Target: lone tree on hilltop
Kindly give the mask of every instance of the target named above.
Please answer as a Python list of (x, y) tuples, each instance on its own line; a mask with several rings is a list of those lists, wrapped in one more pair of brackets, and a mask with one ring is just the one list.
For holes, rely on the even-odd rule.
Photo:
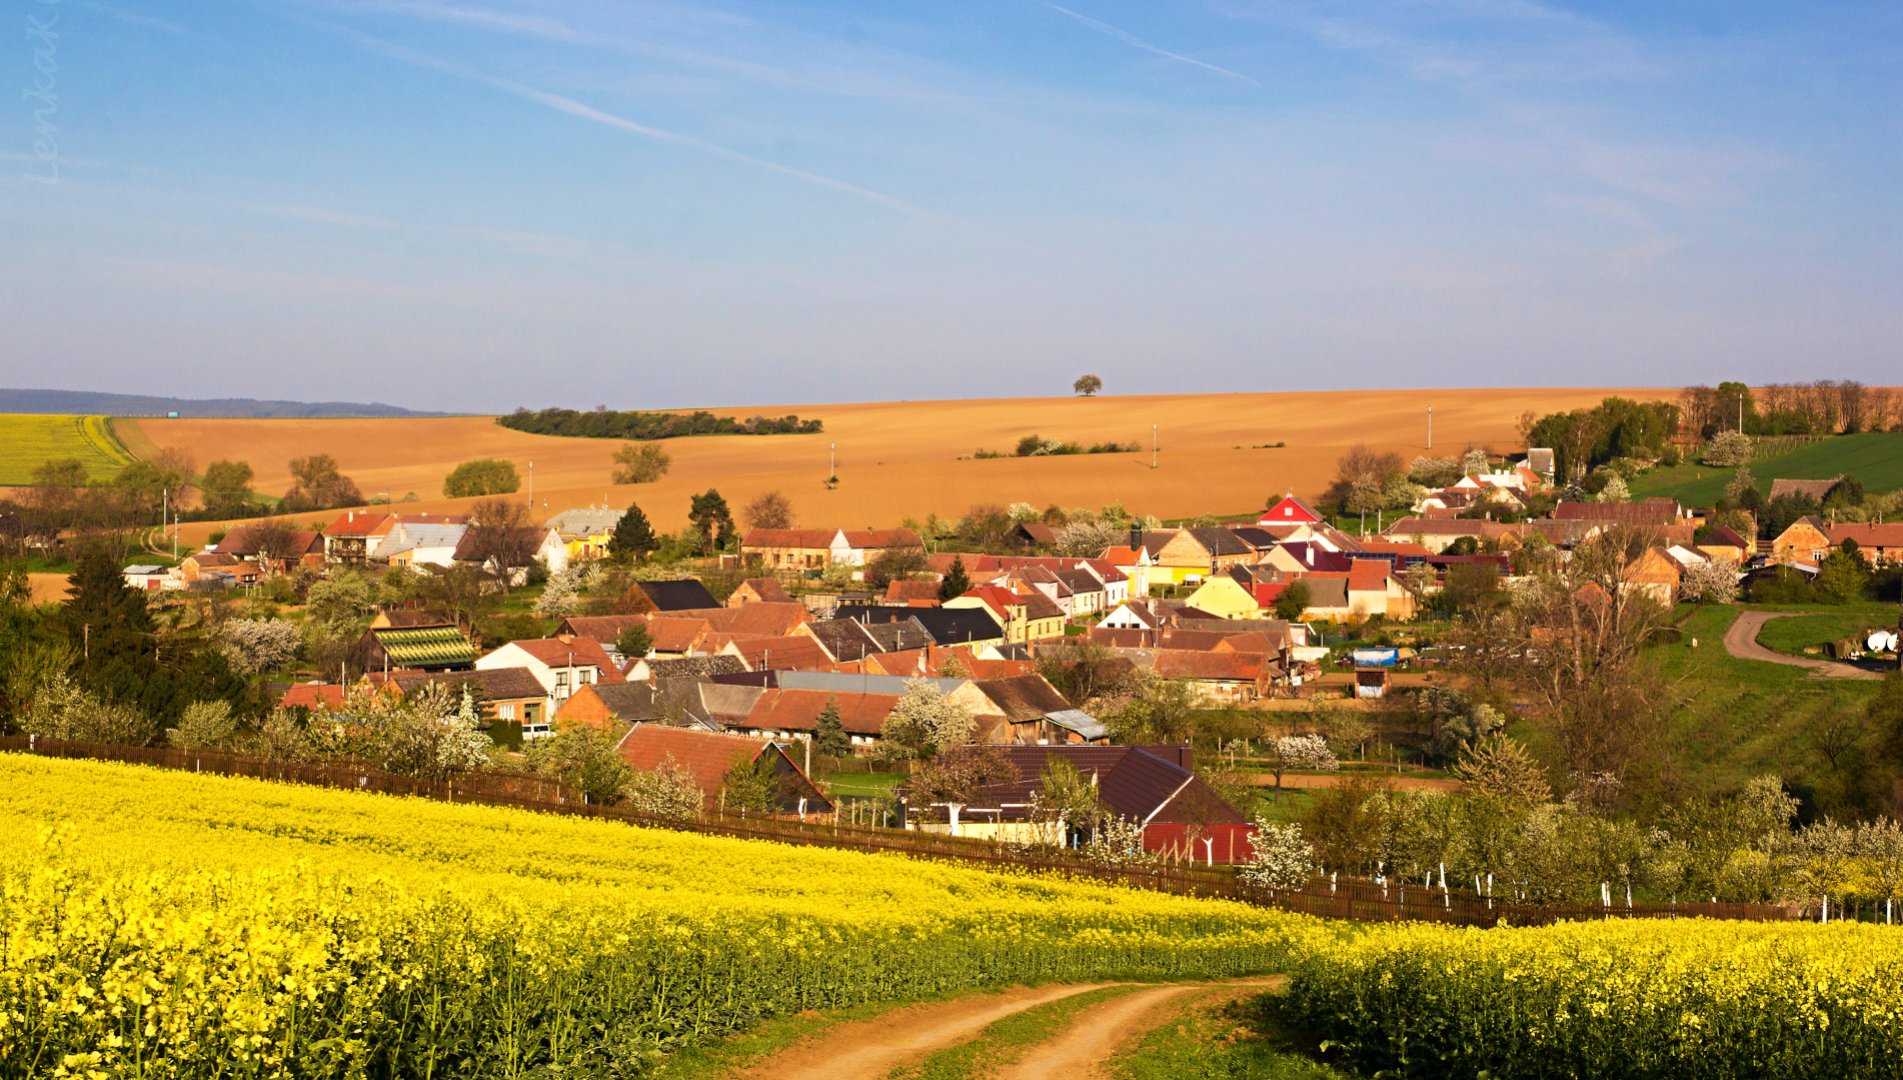
[(1073, 385), (1073, 389), (1076, 394), (1083, 396), (1093, 396), (1101, 390), (1103, 383), (1099, 376), (1092, 374), (1087, 374), (1078, 378)]

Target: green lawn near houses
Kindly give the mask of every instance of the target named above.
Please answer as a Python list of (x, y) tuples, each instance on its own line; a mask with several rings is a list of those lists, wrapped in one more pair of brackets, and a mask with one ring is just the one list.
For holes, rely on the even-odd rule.
[[(1903, 433), (1866, 433), (1826, 438), (1752, 462), (1749, 467), (1760, 488), (1767, 496), (1774, 479), (1824, 479), (1855, 474), (1871, 494), (1903, 487)], [(1688, 506), (1711, 506), (1721, 498), (1737, 469), (1733, 468), (1711, 468), (1689, 462), (1678, 466), (1656, 468), (1636, 478), (1629, 487), (1634, 497), (1671, 496)]]
[(905, 779), (905, 774), (897, 772), (865, 772), (839, 771), (823, 777), (823, 782), (832, 794), (839, 797), (872, 798), (888, 798), (896, 786)]
[(1888, 604), (1859, 604), (1838, 609), (1820, 610), (1811, 609), (1769, 621), (1758, 634), (1759, 643), (1775, 651), (1796, 656), (1821, 656), (1828, 643), (1854, 637), (1860, 644), (1871, 629), (1896, 627), (1898, 620), (1898, 607)]

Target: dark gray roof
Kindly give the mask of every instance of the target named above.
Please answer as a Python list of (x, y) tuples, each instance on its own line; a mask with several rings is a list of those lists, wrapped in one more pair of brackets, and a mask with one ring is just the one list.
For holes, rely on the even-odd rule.
[(863, 624), (851, 620), (831, 619), (810, 624), (808, 630), (837, 662), (861, 661), (867, 655), (888, 651)]
[(1206, 527), (1187, 530), (1213, 555), (1247, 555), (1253, 553), (1254, 548), (1240, 538), (1230, 529), (1218, 527)]
[(475, 693), (489, 700), (514, 700), (545, 697), (547, 691), (527, 667), (507, 667), (454, 672), (419, 672), (405, 671), (393, 672), (389, 678), (406, 694), (433, 683), (439, 683), (458, 693), (465, 684)]
[(666, 612), (704, 610), (722, 606), (698, 579), (640, 581), (640, 589), (654, 605), (657, 611)]
[(1003, 633), (1000, 625), (985, 608), (915, 608), (860, 606), (842, 606), (836, 613), (836, 618), (849, 618), (869, 624), (914, 622), (929, 635), (933, 644), (946, 645), (997, 638)]

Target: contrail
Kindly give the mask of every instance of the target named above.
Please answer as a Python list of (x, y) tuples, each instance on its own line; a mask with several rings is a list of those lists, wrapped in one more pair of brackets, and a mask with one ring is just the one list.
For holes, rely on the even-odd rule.
[(1123, 30), (1059, 5), (1046, 2), (1046, 6), (1092, 29), (1137, 48), (1178, 62), (1194, 66), (1233, 80), (1257, 87), (1261, 84), (1247, 75), (1151, 44)]
[(738, 151), (697, 137), (648, 125), (591, 106), (574, 99), (507, 79), (486, 75), (394, 44), (348, 27), (332, 27), (358, 40), (366, 48), (399, 61), (476, 82), (557, 111), (644, 138), (688, 148), (707, 155), (792, 178), (921, 218), (937, 218), (933, 213), (885, 193)]

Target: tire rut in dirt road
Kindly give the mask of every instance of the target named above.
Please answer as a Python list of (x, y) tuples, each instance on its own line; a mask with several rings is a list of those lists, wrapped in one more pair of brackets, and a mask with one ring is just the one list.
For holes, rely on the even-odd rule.
[(1200, 1004), (1221, 1000), (1232, 1000), (1278, 987), (1285, 980), (1278, 978), (1220, 985), (1192, 984), (1164, 985), (1123, 995), (1084, 1010), (1069, 1026), (996, 1074), (998, 1080), (1045, 1080), (1052, 1077), (1067, 1080), (1092, 1080), (1109, 1076), (1108, 1067), (1117, 1055), (1149, 1031), (1169, 1020), (1191, 999)]
[(883, 1080), (892, 1070), (936, 1051), (967, 1042), (992, 1023), (1019, 1012), (1109, 984), (1068, 984), (1010, 990), (1000, 994), (977, 995), (937, 1004), (896, 1009), (869, 1020), (841, 1024), (826, 1031), (815, 1042), (798, 1045), (738, 1074), (747, 1080)]

